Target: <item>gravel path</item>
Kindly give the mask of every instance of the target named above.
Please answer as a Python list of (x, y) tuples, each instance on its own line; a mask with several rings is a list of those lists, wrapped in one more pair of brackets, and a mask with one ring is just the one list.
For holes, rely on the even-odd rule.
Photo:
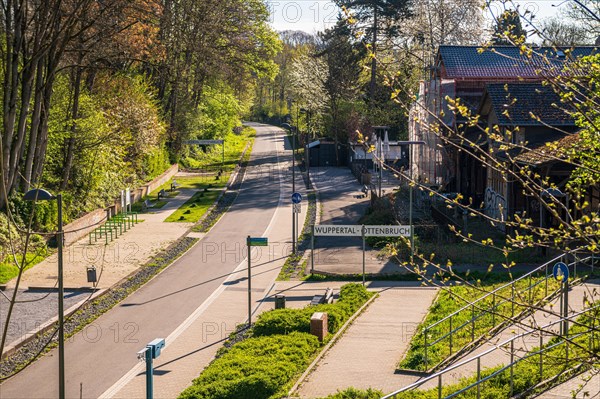
[[(41, 326), (49, 320), (56, 316), (58, 307), (58, 291), (33, 291), (19, 290), (17, 294), (17, 300), (21, 302), (16, 304), (13, 310), (11, 321), (8, 327), (7, 346), (38, 331)], [(64, 300), (64, 308), (68, 309), (89, 297), (92, 294), (88, 292), (65, 291)], [(0, 331), (4, 331), (9, 302), (7, 298), (11, 298), (13, 294), (14, 290), (6, 290), (0, 296)]]

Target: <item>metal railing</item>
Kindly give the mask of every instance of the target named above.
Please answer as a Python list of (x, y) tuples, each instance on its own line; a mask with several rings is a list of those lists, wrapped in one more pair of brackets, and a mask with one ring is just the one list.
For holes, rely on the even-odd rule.
[[(538, 384), (544, 382), (544, 356), (552, 349), (565, 345), (565, 357), (557, 360), (567, 366), (569, 361), (569, 343), (589, 333), (589, 347), (593, 349), (594, 341), (600, 335), (600, 331), (597, 326), (590, 326), (587, 330), (571, 335), (567, 333), (565, 337), (561, 337), (555, 342), (550, 342), (544, 345), (544, 331), (549, 331), (553, 326), (560, 325), (565, 320), (571, 320), (593, 311), (597, 314), (600, 309), (600, 303), (565, 318), (561, 318), (545, 325), (522, 333), (500, 343), (480, 354), (448, 367), (430, 376), (384, 396), (382, 399), (392, 399), (401, 393), (416, 389), (431, 381), (436, 381), (437, 397), (447, 399), (455, 397), (472, 389), (477, 389), (477, 398), (479, 399), (481, 394), (481, 384), (495, 377), (508, 370), (510, 374), (509, 382), (510, 386), (510, 396), (514, 395), (514, 367), (519, 363), (537, 356), (538, 377)], [(452, 378), (456, 378), (458, 370), (476, 362), (476, 380), (464, 387), (454, 392), (443, 395), (443, 376), (454, 371)], [(498, 350), (508, 351), (510, 358), (509, 364), (500, 364), (498, 368), (490, 368), (482, 370), (481, 364), (483, 358)], [(520, 350), (525, 354), (521, 357), (517, 356), (519, 350), (515, 350), (515, 342), (522, 341), (530, 335), (539, 340), (539, 347), (531, 351)], [(556, 336), (557, 334), (547, 333), (546, 337)], [(482, 376), (482, 371), (492, 371)], [(552, 355), (552, 361), (556, 362), (557, 358)], [(575, 357), (571, 360), (576, 361)]]
[[(475, 342), (490, 331), (503, 325), (514, 318), (523, 315), (530, 306), (540, 304), (558, 291), (556, 290), (549, 291), (549, 280), (553, 275), (553, 265), (567, 256), (575, 256), (575, 261), (566, 264), (573, 273), (573, 277), (577, 277), (577, 264), (591, 260), (593, 265), (593, 255), (579, 260), (574, 252), (558, 256), (520, 277), (493, 290), (474, 301), (469, 303), (442, 319), (423, 328), (421, 332), (423, 339), (423, 362), (427, 370), (429, 365), (428, 351), (431, 351), (433, 346), (447, 340), (449, 348), (448, 355), (432, 367), (437, 367), (458, 351), (455, 351), (454, 345), (457, 341), (457, 336), (471, 338), (467, 343), (460, 345), (459, 350)], [(491, 317), (491, 327), (481, 334), (476, 334), (477, 324), (483, 317)], [(543, 297), (533, 303), (535, 298), (534, 291), (543, 284)], [(525, 300), (527, 306), (525, 310), (515, 312), (515, 304)], [(501, 315), (499, 311), (501, 306), (510, 306), (510, 317)], [(525, 289), (521, 290), (516, 289), (517, 284), (529, 278), (529, 282)], [(470, 314), (467, 320), (458, 325), (454, 325), (457, 319), (464, 319), (465, 312)], [(446, 331), (432, 339), (430, 335), (441, 330)], [(533, 277), (543, 274), (540, 279), (534, 282)], [(503, 320), (496, 324), (497, 317)], [(510, 294), (502, 292), (510, 290)], [(485, 303), (490, 300), (491, 305)]]
[(110, 241), (118, 237), (138, 223), (138, 215), (134, 212), (122, 212), (110, 218), (106, 222), (89, 233), (89, 243), (92, 244), (92, 237), (96, 243), (98, 239), (104, 237), (106, 245), (108, 244), (110, 235)]

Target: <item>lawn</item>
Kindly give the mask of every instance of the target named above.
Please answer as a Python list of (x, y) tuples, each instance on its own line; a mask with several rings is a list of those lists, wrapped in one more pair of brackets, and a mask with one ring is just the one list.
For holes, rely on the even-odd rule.
[(201, 218), (216, 200), (220, 194), (222, 190), (209, 190), (205, 192), (201, 191), (196, 193), (176, 211), (165, 220), (167, 222), (180, 222), (195, 223)]
[[(0, 262), (0, 284), (6, 283), (18, 275), (19, 269), (11, 256), (7, 256), (4, 262)], [(47, 250), (43, 249), (38, 252), (34, 253), (28, 253), (26, 257), (25, 270), (26, 270), (41, 262), (43, 260), (49, 255)], [(20, 262), (23, 257), (19, 253), (18, 258)]]
[[(223, 165), (224, 172), (230, 172), (235, 169), (240, 159), (241, 154), (246, 145), (246, 143), (253, 140), (256, 134), (255, 130), (248, 127), (244, 127), (241, 134), (236, 134), (233, 132), (228, 133), (224, 138), (225, 144), (225, 161)], [(200, 150), (196, 151), (196, 155), (201, 155), (194, 158), (188, 157), (184, 159), (183, 164), (189, 169), (212, 170), (219, 170), (222, 166), (222, 145), (214, 145), (208, 147), (206, 154)]]
[[(400, 369), (426, 370), (437, 365), (451, 355), (472, 342), (472, 337), (476, 339), (502, 323), (514, 314), (516, 316), (528, 310), (531, 304), (539, 303), (546, 295), (545, 278), (525, 278), (514, 283), (514, 291), (517, 298), (513, 307), (513, 302), (500, 299), (511, 297), (512, 289), (510, 285), (498, 291), (496, 295), (491, 295), (481, 301), (474, 307), (469, 307), (449, 318), (445, 318), (474, 300), (507, 283), (488, 284), (477, 287), (457, 286), (442, 290), (430, 308), (426, 319), (421, 323), (412, 339), (408, 350), (404, 358), (399, 365)], [(548, 294), (552, 293), (559, 287), (559, 283), (551, 277), (548, 281)], [(427, 359), (425, 359), (425, 327), (427, 331)], [(449, 338), (448, 332), (463, 325)], [(444, 319), (446, 319), (432, 328), (432, 324)], [(533, 289), (529, 290), (530, 282)], [(473, 314), (475, 321), (472, 325)]]

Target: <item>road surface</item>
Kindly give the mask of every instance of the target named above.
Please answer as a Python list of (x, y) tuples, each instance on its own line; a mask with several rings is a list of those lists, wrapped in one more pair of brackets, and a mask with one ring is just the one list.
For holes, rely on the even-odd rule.
[[(66, 380), (67, 398), (78, 398), (98, 398), (139, 365), (136, 353), (156, 337), (167, 338), (197, 311), (209, 297), (218, 304), (220, 299), (212, 294), (226, 282), (229, 286), (246, 280), (247, 270), (243, 267), (246, 256), (245, 241), (247, 235), (262, 236), (268, 228), (271, 242), (269, 253), (262, 251), (262, 256), (253, 259), (258, 274), (270, 271), (270, 276), (276, 276), (288, 248), (291, 234), (291, 181), (287, 162), (291, 159), (291, 152), (284, 150), (284, 131), (268, 126), (256, 125), (257, 135), (249, 167), (238, 197), (230, 209), (203, 239), (177, 261), (135, 293), (96, 320), (89, 326), (67, 341), (65, 348)], [(0, 398), (58, 398), (58, 353), (54, 350), (0, 385)], [(242, 299), (247, 295), (242, 284), (231, 289)], [(240, 315), (235, 322), (245, 322), (244, 309), (240, 309)], [(236, 325), (231, 321), (224, 329), (231, 331)], [(186, 377), (183, 388), (192, 381)], [(289, 208), (289, 212), (282, 212), (282, 207)], [(254, 300), (260, 299), (256, 292)], [(236, 269), (238, 274), (230, 276)]]

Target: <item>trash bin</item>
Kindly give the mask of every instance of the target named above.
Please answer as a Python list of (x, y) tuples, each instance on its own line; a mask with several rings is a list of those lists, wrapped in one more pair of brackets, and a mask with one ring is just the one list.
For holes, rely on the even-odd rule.
[(87, 281), (91, 283), (93, 283), (97, 282), (97, 275), (95, 266), (92, 266), (87, 268)]
[(281, 294), (279, 295), (275, 295), (275, 309), (285, 309), (286, 301), (285, 295), (281, 295)]

